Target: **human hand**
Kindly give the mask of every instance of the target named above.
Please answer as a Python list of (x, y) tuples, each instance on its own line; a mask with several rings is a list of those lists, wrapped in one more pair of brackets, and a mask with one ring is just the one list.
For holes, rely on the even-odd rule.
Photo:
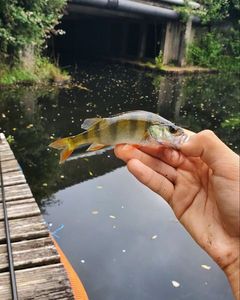
[(240, 220), (239, 211), (239, 157), (230, 149), (211, 131), (206, 130), (192, 136), (188, 142), (182, 145), (179, 151), (161, 146), (154, 147), (141, 147), (138, 149), (129, 145), (120, 145), (116, 146), (115, 151), (116, 156), (125, 161), (129, 170), (138, 180), (163, 197), (169, 204), (172, 208), (176, 216), (195, 240), (218, 264), (225, 272), (229, 280), (236, 298), (239, 299), (239, 241), (240, 231), (239, 224)]

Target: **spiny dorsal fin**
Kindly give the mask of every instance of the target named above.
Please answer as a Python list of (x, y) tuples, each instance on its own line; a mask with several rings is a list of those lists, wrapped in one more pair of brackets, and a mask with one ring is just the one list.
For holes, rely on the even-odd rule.
[(91, 127), (96, 124), (102, 120), (102, 118), (87, 118), (89, 119), (85, 119), (81, 126), (82, 129), (87, 130)]

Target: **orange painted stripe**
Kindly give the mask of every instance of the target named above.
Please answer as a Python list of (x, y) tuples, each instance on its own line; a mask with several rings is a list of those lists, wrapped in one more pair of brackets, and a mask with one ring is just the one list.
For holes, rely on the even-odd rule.
[(69, 279), (72, 289), (74, 297), (75, 300), (89, 300), (89, 299), (82, 283), (79, 278), (77, 274), (74, 270), (72, 266), (56, 241), (52, 236), (52, 239), (57, 250), (60, 256), (60, 259), (68, 275)]

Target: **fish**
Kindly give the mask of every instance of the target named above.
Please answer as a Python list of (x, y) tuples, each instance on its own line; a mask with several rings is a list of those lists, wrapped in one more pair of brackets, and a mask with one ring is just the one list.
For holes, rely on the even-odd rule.
[(136, 111), (130, 111), (106, 118), (95, 118), (85, 119), (81, 126), (85, 131), (77, 135), (58, 139), (51, 143), (49, 146), (56, 149), (61, 150), (60, 157), (60, 163), (65, 162), (67, 158), (71, 155), (74, 150), (84, 145), (90, 145), (86, 151), (96, 151), (110, 146), (114, 146), (118, 144), (129, 144), (141, 146), (141, 145), (162, 144), (169, 147), (177, 148), (189, 138), (182, 128), (176, 125), (170, 121), (154, 113), (140, 110)]

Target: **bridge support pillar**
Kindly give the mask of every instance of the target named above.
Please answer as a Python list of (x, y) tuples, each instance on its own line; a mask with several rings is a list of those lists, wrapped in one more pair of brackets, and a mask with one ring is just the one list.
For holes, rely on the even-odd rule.
[(187, 59), (186, 61), (187, 55), (187, 49), (189, 44), (191, 44), (194, 38), (194, 32), (192, 24), (192, 18), (189, 18), (184, 28), (182, 39), (181, 46), (179, 53), (179, 63), (181, 66), (185, 66), (187, 63)]
[(140, 38), (138, 52), (138, 59), (141, 59), (145, 57), (146, 44), (147, 34), (147, 26), (144, 22), (142, 25), (141, 23), (140, 32)]
[(174, 63), (178, 65), (182, 66), (186, 65), (186, 61), (187, 47), (192, 41), (194, 36), (194, 33), (192, 29), (192, 20), (190, 17), (186, 24), (181, 23), (177, 22), (169, 21), (166, 26), (166, 30), (164, 47), (163, 54), (163, 64), (167, 64)]

